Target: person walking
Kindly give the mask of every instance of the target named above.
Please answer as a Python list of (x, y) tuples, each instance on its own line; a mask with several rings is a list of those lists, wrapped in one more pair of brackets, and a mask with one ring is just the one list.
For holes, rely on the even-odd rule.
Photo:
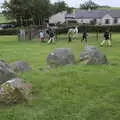
[(88, 34), (85, 30), (83, 33), (83, 35), (81, 41), (81, 43), (82, 45), (84, 40), (87, 46), (88, 40)]
[(104, 39), (100, 44), (101, 47), (103, 47), (104, 43), (106, 43), (107, 42), (109, 47), (113, 46), (112, 45), (111, 42), (110, 38), (111, 40), (111, 35), (109, 31), (110, 30), (106, 30), (104, 33)]
[(50, 28), (49, 33), (49, 39), (48, 44), (56, 42), (55, 41), (55, 34)]

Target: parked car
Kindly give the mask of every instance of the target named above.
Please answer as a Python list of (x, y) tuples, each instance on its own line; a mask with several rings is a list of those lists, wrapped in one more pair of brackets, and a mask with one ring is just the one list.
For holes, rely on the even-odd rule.
[(13, 24), (0, 24), (0, 29), (13, 28), (17, 27)]

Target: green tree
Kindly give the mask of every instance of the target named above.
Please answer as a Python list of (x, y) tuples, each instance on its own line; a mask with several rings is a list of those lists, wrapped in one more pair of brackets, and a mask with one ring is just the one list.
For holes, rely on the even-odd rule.
[(68, 9), (68, 8), (67, 4), (63, 1), (59, 1), (61, 2), (55, 2), (52, 6), (52, 14), (54, 14)]
[(4, 13), (6, 17), (7, 15), (7, 17), (16, 19), (18, 23), (22, 23), (20, 22), (28, 19), (32, 19), (33, 20), (35, 24), (42, 24), (45, 18), (48, 18), (50, 15), (50, 7), (51, 5), (49, 0), (10, 0), (10, 2), (5, 1), (3, 5), (4, 10), (3, 14)]
[[(12, 0), (9, 2), (5, 1), (2, 7), (4, 10), (3, 12), (5, 16), (9, 19), (16, 19), (19, 24), (21, 24), (21, 18), (23, 21), (23, 18), (24, 20), (26, 15), (27, 17), (29, 13), (28, 10), (27, 8), (26, 10), (26, 6), (24, 0)], [(27, 12), (27, 15), (26, 14)]]
[(67, 9), (67, 13), (72, 13), (74, 9), (75, 8), (68, 7)]
[(82, 4), (80, 4), (80, 9), (95, 9), (99, 8), (99, 5), (90, 0)]
[(51, 5), (49, 0), (29, 0), (32, 2), (29, 2), (29, 7), (32, 18), (34, 20), (35, 24), (43, 24), (43, 21), (46, 19), (44, 18), (48, 18), (51, 14), (51, 10), (50, 12)]

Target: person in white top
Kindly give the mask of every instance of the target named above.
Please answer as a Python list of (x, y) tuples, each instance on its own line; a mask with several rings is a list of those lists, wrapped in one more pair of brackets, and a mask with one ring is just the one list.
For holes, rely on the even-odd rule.
[(20, 30), (20, 39), (21, 37), (24, 41), (25, 39), (25, 30), (26, 29), (22, 28)]
[(39, 32), (41, 42), (44, 42), (44, 33), (41, 29), (40, 34)]

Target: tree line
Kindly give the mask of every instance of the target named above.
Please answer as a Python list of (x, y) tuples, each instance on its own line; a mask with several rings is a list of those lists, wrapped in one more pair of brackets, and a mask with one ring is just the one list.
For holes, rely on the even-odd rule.
[[(42, 24), (53, 14), (60, 12), (64, 10), (67, 10), (69, 13), (72, 12), (73, 8), (69, 7), (64, 1), (55, 2), (53, 5), (50, 1), (51, 0), (11, 0), (8, 2), (9, 1), (4, 1), (3, 6), (2, 4), (3, 14), (9, 19), (15, 19), (17, 21), (18, 25), (25, 24), (22, 22), (32, 22), (34, 24), (38, 25)], [(80, 4), (80, 8), (83, 9), (96, 9), (100, 7), (101, 7), (101, 6), (97, 4), (90, 0), (82, 4)]]
[(51, 15), (64, 10), (68, 9), (68, 8), (67, 4), (63, 1), (58, 2), (53, 4), (51, 4), (49, 0), (10, 0), (9, 2), (5, 1), (2, 6), (3, 11), (2, 13), (9, 19), (16, 19), (19, 25), (20, 23), (21, 25), (21, 21), (31, 21), (35, 23), (33, 24), (43, 24), (43, 21), (46, 21), (44, 20), (50, 17), (48, 16), (52, 16)]

